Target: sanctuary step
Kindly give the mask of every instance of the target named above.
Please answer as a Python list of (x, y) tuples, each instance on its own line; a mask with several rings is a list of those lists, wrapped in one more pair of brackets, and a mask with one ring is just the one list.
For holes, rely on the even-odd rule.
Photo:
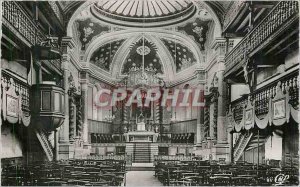
[(150, 163), (151, 161), (151, 156), (150, 143), (136, 143), (134, 144), (133, 157), (133, 162), (136, 163)]

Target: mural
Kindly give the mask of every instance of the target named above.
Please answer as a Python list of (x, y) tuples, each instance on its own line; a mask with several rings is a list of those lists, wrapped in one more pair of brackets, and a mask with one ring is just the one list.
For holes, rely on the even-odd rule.
[(199, 44), (200, 48), (201, 51), (205, 50), (205, 46), (204, 45), (206, 41), (207, 37), (208, 25), (210, 21), (204, 21), (199, 18), (196, 18), (194, 22), (187, 23), (186, 25), (178, 27), (178, 29), (179, 31), (184, 33), (190, 36), (192, 36), (195, 41)]
[(119, 48), (125, 40), (126, 39), (121, 39), (123, 40), (119, 40), (108, 43), (102, 46), (97, 50), (94, 52), (90, 60), (91, 63), (94, 64), (102, 69), (106, 71), (110, 71), (112, 61), (114, 56)]
[(143, 39), (141, 39), (137, 42), (132, 44), (131, 47), (130, 51), (127, 57), (123, 67), (122, 70), (122, 74), (126, 74), (128, 73), (130, 68), (134, 67), (137, 68), (141, 68), (142, 66), (143, 56), (144, 54), (144, 63), (145, 63), (144, 67), (150, 69), (148, 68), (153, 69), (152, 68), (158, 73), (162, 74), (163, 72), (160, 58), (159, 58), (155, 44), (154, 44), (146, 39), (144, 39), (144, 48), (143, 45)]
[(196, 59), (193, 53), (186, 47), (179, 43), (178, 42), (165, 39), (161, 39), (170, 52), (175, 64), (176, 68), (176, 72), (179, 72), (195, 64), (196, 63)]
[(107, 26), (100, 25), (100, 24), (91, 20), (91, 18), (87, 18), (89, 19), (81, 20), (77, 20), (76, 22), (78, 26), (79, 39), (81, 43), (81, 50), (85, 50), (86, 48), (93, 38), (93, 37), (103, 33), (109, 31), (109, 27)]

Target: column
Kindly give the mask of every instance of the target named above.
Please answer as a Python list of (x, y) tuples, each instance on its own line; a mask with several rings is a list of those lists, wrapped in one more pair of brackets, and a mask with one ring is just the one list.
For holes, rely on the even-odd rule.
[[(217, 86), (218, 86), (217, 107), (217, 138), (217, 142), (218, 144), (223, 143), (227, 143), (227, 130), (225, 122), (226, 120), (226, 82), (224, 81), (225, 61), (226, 48), (230, 47), (232, 46), (227, 46), (228, 40), (227, 43), (225, 38), (217, 38), (214, 43), (215, 44), (211, 47), (217, 52), (218, 55), (216, 65), (217, 63), (218, 69), (217, 75), (218, 81)], [(233, 44), (228, 44), (231, 45)]]
[[(201, 146), (201, 143), (203, 139), (203, 134), (202, 130), (204, 123), (204, 105), (199, 107), (198, 106), (197, 114), (197, 118), (196, 135), (196, 144), (197, 146)], [(199, 102), (204, 104), (204, 100), (205, 82), (205, 70), (203, 69), (197, 69), (195, 72), (195, 73), (197, 77), (197, 83), (198, 81), (197, 89), (201, 90), (200, 91), (200, 94), (198, 102)], [(197, 97), (196, 94), (195, 97)]]
[(69, 64), (67, 56), (65, 56), (64, 60), (62, 63), (62, 65), (64, 73), (64, 110), (65, 117), (64, 122), (60, 129), (59, 134), (59, 142), (66, 143), (70, 142), (69, 141), (69, 97), (68, 93), (69, 85), (68, 78), (70, 73), (68, 69), (68, 64)]
[(64, 80), (63, 79), (64, 95), (64, 109), (65, 117), (63, 125), (59, 128), (59, 132), (56, 133), (58, 137), (57, 139), (58, 139), (57, 145), (59, 157), (58, 159), (67, 159), (71, 158), (74, 151), (71, 147), (69, 140), (69, 94), (68, 96), (69, 84), (68, 77), (70, 76), (69, 65), (71, 57), (70, 53), (75, 46), (75, 44), (72, 38), (70, 37), (63, 37), (61, 42), (62, 54), (62, 65)]
[(82, 72), (81, 75), (81, 88), (82, 106), (82, 122), (83, 120), (82, 136), (84, 144), (88, 145), (87, 144), (89, 143), (88, 134), (88, 73), (86, 72)]
[(223, 62), (219, 62), (221, 63), (219, 67), (221, 66), (223, 68), (217, 73), (219, 74), (218, 91), (219, 95), (218, 100), (218, 109), (217, 128), (217, 142), (220, 143), (226, 143), (227, 141), (227, 135), (225, 122), (226, 120), (226, 82), (222, 79), (224, 79), (223, 74), (224, 76), (224, 64)]
[(69, 109), (69, 117), (70, 115), (69, 122), (69, 136), (70, 142), (74, 142), (75, 141), (76, 127), (76, 107), (75, 102), (73, 97), (75, 96), (72, 96), (71, 100), (70, 98)]
[[(2, 94), (1, 86), (2, 84), (2, 80), (0, 80), (0, 128), (2, 125), (2, 96), (1, 98)], [(3, 63), (1, 58), (0, 61), (1, 59), (0, 70), (0, 78), (2, 78), (2, 65)]]

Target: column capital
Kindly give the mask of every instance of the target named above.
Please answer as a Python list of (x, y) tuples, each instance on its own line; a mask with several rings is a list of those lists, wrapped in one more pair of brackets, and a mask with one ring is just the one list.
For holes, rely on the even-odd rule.
[(63, 37), (62, 36), (61, 45), (63, 47), (69, 47), (71, 49), (75, 47), (76, 45), (75, 41), (74, 41), (73, 37), (67, 36)]
[(234, 41), (233, 39), (229, 39), (229, 40), (225, 38), (217, 38), (212, 42), (211, 47), (211, 49), (216, 51), (217, 54), (223, 58), (225, 58), (226, 51), (226, 47), (228, 47), (228, 49), (231, 49), (233, 47)]
[(66, 55), (70, 55), (68, 54), (74, 47), (75, 49), (76, 44), (73, 38), (71, 37), (66, 36), (62, 38), (61, 43), (61, 48), (63, 56)]
[(206, 76), (204, 75), (206, 75), (206, 71), (205, 70), (201, 68), (196, 68), (198, 69), (195, 69), (194, 73), (196, 77), (196, 79), (200, 82), (198, 83), (202, 83), (205, 84), (206, 80)]

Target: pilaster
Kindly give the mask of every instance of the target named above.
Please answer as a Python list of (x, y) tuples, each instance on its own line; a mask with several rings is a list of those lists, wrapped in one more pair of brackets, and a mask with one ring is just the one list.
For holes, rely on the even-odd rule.
[(70, 53), (73, 49), (75, 45), (74, 40), (70, 37), (63, 37), (61, 42), (62, 58), (62, 67), (64, 79), (63, 81), (64, 91), (64, 106), (65, 118), (64, 123), (61, 127), (58, 133), (59, 135), (59, 141), (58, 139), (59, 147), (58, 151), (59, 157), (59, 159), (66, 159), (73, 158), (74, 147), (70, 144), (69, 134), (70, 136), (69, 127), (69, 97), (69, 93), (68, 95), (69, 87), (69, 81), (68, 79), (70, 75), (69, 67), (70, 61)]
[[(195, 142), (197, 147), (202, 147), (203, 132), (202, 131), (204, 123), (204, 106), (199, 106), (197, 112), (197, 118), (196, 135), (196, 139), (195, 137), (196, 142)], [(205, 82), (205, 71), (206, 70), (198, 68), (200, 69), (196, 69), (194, 73), (195, 73), (198, 83), (196, 88), (200, 90), (200, 94), (199, 101), (200, 103), (204, 103)]]

